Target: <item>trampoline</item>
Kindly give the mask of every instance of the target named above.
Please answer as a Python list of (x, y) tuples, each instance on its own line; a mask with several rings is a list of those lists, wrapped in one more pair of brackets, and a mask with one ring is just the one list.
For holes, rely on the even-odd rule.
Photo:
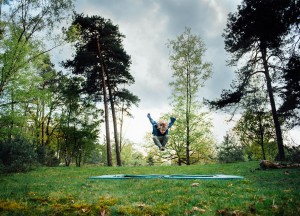
[(115, 174), (113, 175), (107, 175), (93, 176), (88, 178), (91, 179), (109, 179), (113, 180), (132, 179), (192, 179), (211, 180), (222, 180), (239, 179), (243, 179), (245, 178), (241, 176), (231, 175), (225, 175), (221, 174), (211, 175), (186, 175), (180, 174), (168, 175), (158, 174), (142, 175), (122, 174)]

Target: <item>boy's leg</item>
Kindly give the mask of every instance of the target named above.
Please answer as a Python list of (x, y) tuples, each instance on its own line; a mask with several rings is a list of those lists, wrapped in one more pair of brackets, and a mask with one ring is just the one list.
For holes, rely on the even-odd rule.
[(156, 146), (157, 145), (159, 148), (160, 150), (162, 146), (160, 141), (158, 137), (157, 136), (153, 136), (153, 140)]
[(167, 135), (163, 136), (162, 144), (161, 142), (162, 147), (165, 147), (168, 141), (169, 137), (170, 136)]

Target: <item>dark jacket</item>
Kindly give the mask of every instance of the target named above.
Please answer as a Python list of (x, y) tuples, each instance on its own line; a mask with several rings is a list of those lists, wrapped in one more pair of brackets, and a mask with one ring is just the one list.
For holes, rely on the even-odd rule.
[(168, 130), (174, 123), (176, 119), (177, 118), (172, 117), (170, 118), (170, 122), (169, 122), (166, 132), (163, 134), (160, 133), (159, 129), (157, 129), (157, 122), (152, 119), (149, 113), (147, 116), (149, 119), (151, 123), (153, 128), (152, 133), (155, 136), (164, 136), (168, 134)]

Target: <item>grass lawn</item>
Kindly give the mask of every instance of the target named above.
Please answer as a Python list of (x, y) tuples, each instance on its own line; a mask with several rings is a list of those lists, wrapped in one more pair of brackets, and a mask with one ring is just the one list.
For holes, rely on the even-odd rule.
[[(254, 170), (259, 167), (259, 161), (239, 163), (180, 166), (114, 167), (91, 166), (81, 167), (66, 167), (42, 168), (26, 173), (20, 173), (8, 175), (0, 175), (0, 215), (79, 215), (214, 215), (282, 215), (293, 216), (300, 215), (300, 169)], [(195, 175), (214, 174), (222, 174), (243, 176), (244, 180), (186, 180), (164, 179), (136, 179), (114, 180), (97, 180), (87, 179), (91, 176), (104, 175), (108, 174), (191, 174)]]

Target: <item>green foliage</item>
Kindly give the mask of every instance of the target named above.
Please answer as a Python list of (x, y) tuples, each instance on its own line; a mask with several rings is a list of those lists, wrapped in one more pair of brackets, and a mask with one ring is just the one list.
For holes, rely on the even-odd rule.
[(223, 163), (230, 163), (240, 161), (244, 161), (244, 158), (243, 147), (236, 142), (233, 136), (230, 136), (228, 133), (224, 138), (224, 140), (218, 148), (217, 157), (218, 160)]
[[(236, 60), (240, 59), (245, 53), (249, 52), (259, 45), (270, 50), (274, 54), (278, 54), (280, 47), (287, 44), (284, 41), (284, 36), (288, 35), (289, 32), (293, 25), (297, 23), (297, 18), (299, 15), (299, 11), (294, 11), (294, 1), (288, 0), (283, 1), (281, 0), (266, 1), (254, 0), (244, 0), (238, 7), (238, 12), (228, 14), (227, 27), (224, 32), (223, 36), (225, 39), (225, 48), (229, 53), (235, 54)], [(276, 28), (270, 27), (276, 23)]]
[(99, 144), (97, 145), (95, 145), (95, 147), (91, 152), (90, 154), (86, 154), (84, 158), (84, 163), (87, 164), (97, 164), (104, 163), (104, 161), (102, 157), (103, 151), (102, 153), (102, 149), (101, 149)]
[[(214, 149), (213, 145), (215, 142), (212, 135), (212, 125), (209, 117), (209, 113), (205, 112), (199, 113), (196, 109), (191, 112), (189, 119), (190, 127), (189, 139), (190, 145), (189, 144), (190, 158), (190, 163), (193, 164), (207, 162), (211, 161), (213, 157), (214, 153)], [(186, 164), (186, 138), (187, 140), (186, 131), (186, 117), (182, 111), (173, 109), (174, 114), (173, 115), (177, 117), (177, 119), (174, 125), (170, 130), (170, 139), (167, 147), (168, 151), (166, 153), (165, 158), (171, 158), (172, 162), (179, 165)], [(171, 114), (167, 116), (172, 116)]]
[[(68, 14), (69, 9), (73, 7), (73, 0), (59, 0), (33, 1), (12, 1), (9, 5), (9, 10), (3, 11), (3, 16), (1, 16), (1, 25), (4, 29), (0, 46), (1, 53), (0, 58), (1, 71), (0, 78), (0, 114), (0, 140), (4, 144), (15, 142), (15, 137), (23, 137), (24, 140), (32, 140), (35, 145), (38, 161), (45, 165), (52, 166), (59, 165), (59, 161), (55, 154), (59, 145), (57, 127), (60, 111), (65, 109), (63, 108), (64, 101), (58, 96), (61, 96), (59, 89), (63, 80), (59, 78), (59, 74), (54, 70), (54, 66), (50, 60), (50, 56), (46, 54), (54, 47), (61, 43), (57, 34), (52, 31), (56, 24), (60, 24)], [(29, 146), (27, 150), (26, 141), (24, 141), (24, 152), (33, 151)], [(15, 156), (12, 160), (19, 164), (20, 159)], [(48, 51), (43, 44), (47, 42)], [(51, 34), (45, 34), (48, 30)], [(22, 170), (27, 169), (20, 166)], [(51, 37), (56, 39), (51, 41)], [(44, 39), (46, 35), (48, 40)], [(27, 166), (25, 162), (23, 166)]]
[(276, 140), (275, 130), (274, 130), (272, 117), (271, 113), (267, 112), (255, 111), (247, 109), (241, 117), (234, 128), (234, 130), (238, 136), (240, 142), (245, 149), (249, 156), (253, 159), (258, 160), (262, 159), (274, 160), (278, 152), (275, 140)]
[(64, 76), (64, 80), (61, 84), (61, 98), (64, 103), (63, 109), (59, 118), (59, 126), (57, 129), (59, 140), (60, 145), (58, 150), (60, 154), (61, 158), (63, 158), (66, 166), (69, 166), (73, 159), (78, 167), (80, 166), (86, 155), (86, 158), (95, 148), (98, 136), (98, 127), (100, 122), (99, 117), (99, 110), (95, 106), (91, 99), (88, 95), (82, 93), (81, 85), (83, 81), (81, 78), (77, 77), (69, 78)]
[(178, 119), (175, 123), (174, 132), (172, 136), (171, 147), (174, 153), (170, 152), (170, 158), (177, 160), (177, 164), (185, 163), (189, 165), (189, 164), (198, 162), (210, 154), (209, 150), (209, 146), (212, 142), (211, 134), (210, 130), (211, 126), (207, 117), (207, 113), (202, 113), (199, 111), (202, 107), (198, 100), (199, 89), (204, 86), (205, 81), (211, 76), (211, 63), (205, 62), (202, 60), (206, 50), (205, 45), (199, 36), (193, 35), (190, 28), (185, 28), (184, 34), (179, 35), (175, 40), (170, 40), (168, 46), (170, 49), (170, 56), (169, 58), (173, 72), (173, 81), (169, 83), (172, 89), (171, 103), (173, 107), (172, 114)]
[(289, 162), (296, 163), (300, 163), (300, 145), (298, 146), (286, 147), (287, 153), (287, 159)]
[(52, 167), (54, 166), (58, 166), (60, 162), (56, 155), (55, 157), (55, 152), (48, 146), (39, 146), (36, 148), (37, 156), (37, 160), (40, 164)]
[(121, 153), (122, 159), (122, 164), (126, 166), (138, 166), (145, 165), (145, 160), (143, 154), (139, 152), (139, 151), (134, 148), (133, 143), (127, 140), (124, 144), (123, 144)]
[(289, 123), (289, 127), (293, 128), (294, 127), (300, 124), (299, 110), (300, 108), (300, 72), (299, 74), (300, 66), (300, 58), (299, 49), (297, 54), (292, 55), (288, 62), (286, 67), (283, 71), (284, 85), (284, 89), (281, 94), (282, 97), (284, 101), (279, 110), (279, 111)]
[(147, 157), (147, 161), (146, 161), (149, 166), (153, 166), (154, 164), (154, 160), (152, 156), (151, 155)]
[(39, 1), (31, 0), (26, 2), (20, 1), (11, 1), (9, 10), (3, 11), (5, 15), (1, 17), (1, 26), (5, 32), (1, 41), (0, 48), (1, 52), (0, 59), (2, 73), (0, 75), (1, 80), (0, 85), (0, 95), (1, 97), (5, 88), (18, 73), (26, 68), (29, 69), (30, 62), (35, 61), (41, 55), (50, 50), (38, 50), (43, 44), (41, 37), (44, 38), (46, 34), (49, 38), (46, 42), (49, 49), (50, 43), (54, 43), (53, 47), (59, 43), (58, 35), (53, 33), (53, 28), (63, 20), (64, 20), (67, 13), (73, 6), (72, 0), (53, 0)]
[(13, 172), (22, 172), (31, 170), (36, 167), (37, 163), (37, 155), (33, 146), (29, 141), (23, 138), (19, 137), (11, 140), (0, 140), (0, 164), (2, 164), (2, 172), (6, 173)]

